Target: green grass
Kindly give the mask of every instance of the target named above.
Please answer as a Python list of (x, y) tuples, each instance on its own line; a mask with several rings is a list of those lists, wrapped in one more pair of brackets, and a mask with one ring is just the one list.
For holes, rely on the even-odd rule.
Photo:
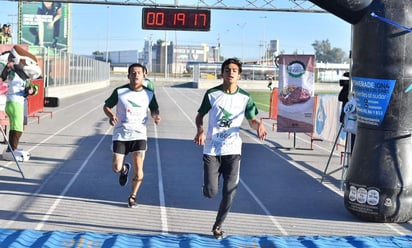
[[(267, 90), (269, 91), (249, 91), (249, 93), (252, 97), (259, 110), (267, 112), (269, 112), (270, 100), (271, 91)], [(318, 95), (327, 94), (338, 94), (335, 92), (319, 92)]]
[(270, 97), (271, 91), (251, 91), (253, 92), (249, 92), (249, 93), (255, 102), (256, 105), (258, 109), (262, 111), (269, 112), (270, 101)]

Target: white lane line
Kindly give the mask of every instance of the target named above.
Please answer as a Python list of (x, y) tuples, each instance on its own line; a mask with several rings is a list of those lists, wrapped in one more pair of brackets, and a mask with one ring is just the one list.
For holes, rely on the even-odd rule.
[[(265, 144), (258, 139), (257, 137), (252, 135), (246, 131), (242, 130), (242, 133), (254, 140), (255, 142), (259, 143), (266, 149), (270, 152), (274, 154), (286, 162), (299, 169), (307, 174), (311, 177), (316, 179), (317, 175), (317, 174), (309, 172), (303, 167), (294, 161), (273, 150), (270, 145)], [(339, 189), (329, 185), (324, 184), (324, 186), (328, 188), (332, 191), (341, 196), (343, 196), (343, 194)]]
[(161, 163), (159, 146), (158, 137), (157, 127), (156, 124), (152, 124), (154, 125), (155, 138), (156, 156), (157, 161), (158, 179), (159, 198), (160, 208), (160, 213), (162, 230), (162, 234), (167, 234), (168, 232), (168, 228), (167, 213), (165, 205), (165, 199), (164, 188), (162, 172), (162, 167)]
[[(84, 106), (83, 103), (86, 102), (87, 102), (94, 98), (97, 98), (104, 94), (106, 94), (108, 93), (104, 91), (104, 92), (97, 94), (88, 96), (88, 97), (73, 103), (70, 105), (65, 105), (64, 107), (60, 107), (54, 111), (51, 111), (53, 114), (54, 115), (67, 109), (69, 109), (78, 105)], [(45, 115), (39, 115), (40, 120), (41, 119), (43, 119), (49, 116), (47, 111), (43, 112), (38, 112)], [(35, 122), (37, 123), (38, 122), (37, 118), (29, 121), (28, 124), (35, 123)], [(103, 109), (103, 101), (101, 105)]]
[[(260, 142), (261, 141), (254, 136), (253, 136), (249, 133), (243, 130), (242, 131), (243, 133), (256, 141), (261, 143), (263, 147), (280, 158), (286, 162), (299, 169), (303, 172), (307, 174), (311, 177), (315, 179), (317, 178), (317, 175), (313, 173), (308, 172), (306, 169), (294, 161), (287, 158), (271, 149), (271, 147)], [(397, 229), (396, 226), (401, 227), (395, 223), (384, 223), (385, 226), (394, 231), (399, 235), (405, 235), (405, 233), (400, 230)], [(344, 197), (344, 193), (339, 189), (331, 185), (323, 184), (323, 186), (324, 186), (333, 192), (342, 197)], [(254, 195), (252, 191), (248, 192), (251, 193), (252, 197), (254, 197)], [(273, 220), (271, 221), (276, 221), (277, 224), (277, 220)]]
[[(309, 173), (307, 170), (294, 161), (290, 160), (289, 159), (274, 151), (271, 147), (260, 142), (260, 140), (244, 131), (242, 132), (253, 139), (258, 143), (262, 144), (263, 147), (290, 164), (295, 167), (300, 169), (307, 174), (316, 180), (317, 176), (318, 175)], [(261, 201), (256, 196), (252, 190), (248, 187), (246, 183), (241, 179), (240, 181), (241, 183), (262, 209), (269, 217), (274, 224), (282, 233), (286, 232), (281, 226), (278, 222), (270, 213)], [(330, 185), (324, 184), (325, 188), (326, 187), (340, 196), (343, 197), (343, 192), (339, 189), (335, 187)], [(389, 223), (385, 223), (385, 225), (400, 235), (405, 235), (405, 233), (397, 229), (393, 224)], [(177, 104), (169, 94), (167, 93), (169, 97), (183, 113), (187, 117), (194, 127), (195, 125), (185, 112)], [(331, 151), (327, 149), (314, 143), (314, 146), (320, 149), (329, 153)], [(189, 97), (185, 94), (179, 94), (188, 100), (195, 103), (194, 99)], [(297, 136), (295, 137), (300, 140), (308, 144), (311, 144), (307, 140)], [(338, 152), (334, 152), (334, 156), (339, 156)], [(269, 124), (265, 123), (264, 124), (269, 127)]]
[[(57, 109), (56, 111), (52, 111), (53, 114), (55, 114), (71, 108), (76, 106), (80, 104), (80, 105), (84, 102), (89, 101), (93, 98), (101, 97), (99, 96), (107, 93), (106, 92), (102, 92), (104, 93), (97, 94), (84, 99), (84, 100), (79, 101), (74, 103), (70, 105), (68, 105), (62, 108)], [(0, 168), (0, 172), (1, 171), (6, 168), (10, 168), (10, 164), (11, 165), (15, 163), (14, 161), (9, 161), (5, 164), (4, 168)], [(37, 118), (35, 119), (31, 119), (28, 123), (28, 124), (32, 124), (33, 123), (38, 122)], [(49, 115), (39, 115), (39, 118), (42, 119), (47, 118), (45, 117)], [(30, 152), (34, 149), (33, 147), (28, 150), (26, 150)], [(38, 112), (41, 113), (49, 113), (47, 112)], [(38, 147), (38, 145), (34, 147)], [(45, 141), (41, 142), (44, 143)], [(103, 107), (103, 104), (102, 105)]]
[(74, 120), (69, 124), (59, 130), (53, 134), (49, 136), (45, 139), (37, 144), (31, 147), (28, 151), (31, 151), (35, 149), (46, 142), (62, 132), (63, 131), (70, 127), (82, 119), (89, 116), (91, 112), (92, 113), (94, 112), (98, 109), (100, 109), (103, 107), (99, 105), (84, 114), (78, 118)]
[(187, 115), (189, 114), (186, 114), (186, 113), (177, 103), (165, 89), (164, 87), (162, 88), (166, 94), (169, 98), (176, 106), (189, 121), (192, 125), (193, 127), (197, 127), (196, 126), (194, 122), (194, 120), (192, 120), (192, 118)]
[(36, 226), (35, 230), (41, 230), (52, 214), (57, 207), (60, 202), (64, 197), (73, 184), (75, 182), (82, 171), (88, 163), (90, 159), (95, 153), (97, 149), (98, 149), (108, 133), (111, 129), (111, 127), (106, 130), (105, 135), (103, 135), (97, 144), (94, 148), (89, 154), (81, 166), (76, 172), (64, 189), (57, 198), (51, 206), (43, 217), (41, 221)]
[(265, 206), (254, 193), (245, 182), (241, 179), (240, 178), (240, 182), (245, 188), (251, 196), (254, 199), (264, 212), (270, 219), (275, 226), (279, 229), (283, 236), (284, 235), (288, 235), (288, 233), (281, 225), (277, 220), (270, 212)]
[[(26, 200), (23, 206), (19, 208), (19, 210), (15, 212), (15, 215), (9, 220), (5, 226), (5, 228), (6, 228), (12, 225), (17, 218), (19, 218), (23, 211), (25, 211), (32, 203), (36, 197), (40, 196), (39, 192), (41, 192), (54, 175), (58, 172), (56, 170), (54, 173), (50, 174), (33, 194), (31, 194), (31, 200)], [(77, 122), (85, 117), (89, 117), (90, 113), (97, 111), (95, 110), (99, 108), (102, 106), (96, 106), (96, 107), (85, 113), (81, 116), (56, 132), (40, 142), (34, 146), (30, 149), (27, 151), (31, 151), (33, 150), (42, 144), (46, 143), (48, 141), (68, 128), (77, 123)], [(105, 133), (105, 134), (100, 141), (99, 144), (101, 143), (103, 139), (106, 135), (111, 129), (111, 126)], [(79, 169), (82, 170), (84, 166), (84, 165)], [(96, 150), (98, 146), (96, 146), (94, 150), (95, 151)], [(72, 178), (73, 181), (73, 178), (77, 177), (77, 173), (76, 176)], [(63, 193), (59, 196), (65, 195)], [(38, 226), (40, 228), (44, 225)], [(67, 187), (66, 185), (66, 189), (69, 189)], [(48, 220), (48, 215), (47, 218)]]
[[(264, 212), (270, 219), (276, 228), (278, 228), (280, 232), (284, 235), (288, 235), (285, 229), (282, 228), (282, 227), (276, 219), (276, 218), (273, 217), (269, 211), (262, 202), (253, 192), (247, 184), (241, 179), (240, 180), (241, 184), (242, 184), (251, 196), (256, 202)], [(192, 124), (194, 127), (195, 125), (195, 123), (193, 121), (184, 111), (170, 95), (167, 91), (165, 91), (171, 101), (175, 102), (174, 103), (184, 115)]]

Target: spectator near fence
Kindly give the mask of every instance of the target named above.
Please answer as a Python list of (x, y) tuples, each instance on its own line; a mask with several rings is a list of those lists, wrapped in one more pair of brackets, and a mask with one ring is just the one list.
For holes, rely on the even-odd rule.
[(12, 38), (11, 25), (9, 24), (4, 24), (0, 33), (0, 44), (11, 44), (12, 42)]

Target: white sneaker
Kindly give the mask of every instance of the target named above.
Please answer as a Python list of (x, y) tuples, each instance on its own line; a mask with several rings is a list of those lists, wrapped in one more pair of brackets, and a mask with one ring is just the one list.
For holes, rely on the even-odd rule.
[[(14, 151), (14, 155), (17, 161), (20, 162), (28, 161), (30, 158), (30, 153), (22, 150), (20, 149), (18, 149)], [(14, 159), (13, 154), (9, 151), (5, 150), (2, 155), (2, 158), (7, 161), (14, 161)]]
[[(14, 159), (13, 154), (9, 151), (7, 151), (5, 150), (2, 155), (2, 158), (7, 161), (14, 161)], [(20, 160), (16, 157), (16, 158), (18, 161)]]

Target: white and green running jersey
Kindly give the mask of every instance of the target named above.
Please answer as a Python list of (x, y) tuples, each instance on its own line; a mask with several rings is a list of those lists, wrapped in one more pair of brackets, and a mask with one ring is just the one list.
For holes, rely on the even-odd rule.
[(209, 119), (205, 143), (203, 150), (204, 154), (217, 156), (222, 155), (241, 154), (242, 141), (239, 134), (239, 130), (244, 118), (252, 119), (259, 113), (252, 98), (247, 92), (240, 88), (235, 93), (229, 94), (223, 91), (222, 85), (219, 86), (209, 89), (205, 94), (201, 105), (198, 112), (203, 116), (209, 113), (208, 119)]
[(154, 85), (152, 81), (150, 79), (146, 78), (145, 78), (143, 82), (143, 86), (152, 90), (153, 92), (154, 90)]
[(17, 102), (21, 104), (24, 104), (25, 98), (25, 87), (29, 85), (30, 81), (27, 79), (25, 80), (20, 77), (14, 70), (11, 70), (6, 81), (4, 82), (8, 83), (7, 100), (9, 102)]
[(146, 126), (148, 115), (148, 109), (153, 110), (159, 109), (153, 90), (145, 87), (139, 91), (130, 90), (128, 83), (115, 89), (109, 98), (104, 102), (108, 107), (112, 108), (116, 105), (116, 114), (119, 122), (114, 127), (112, 140), (122, 141), (141, 140), (147, 140), (147, 131)]

